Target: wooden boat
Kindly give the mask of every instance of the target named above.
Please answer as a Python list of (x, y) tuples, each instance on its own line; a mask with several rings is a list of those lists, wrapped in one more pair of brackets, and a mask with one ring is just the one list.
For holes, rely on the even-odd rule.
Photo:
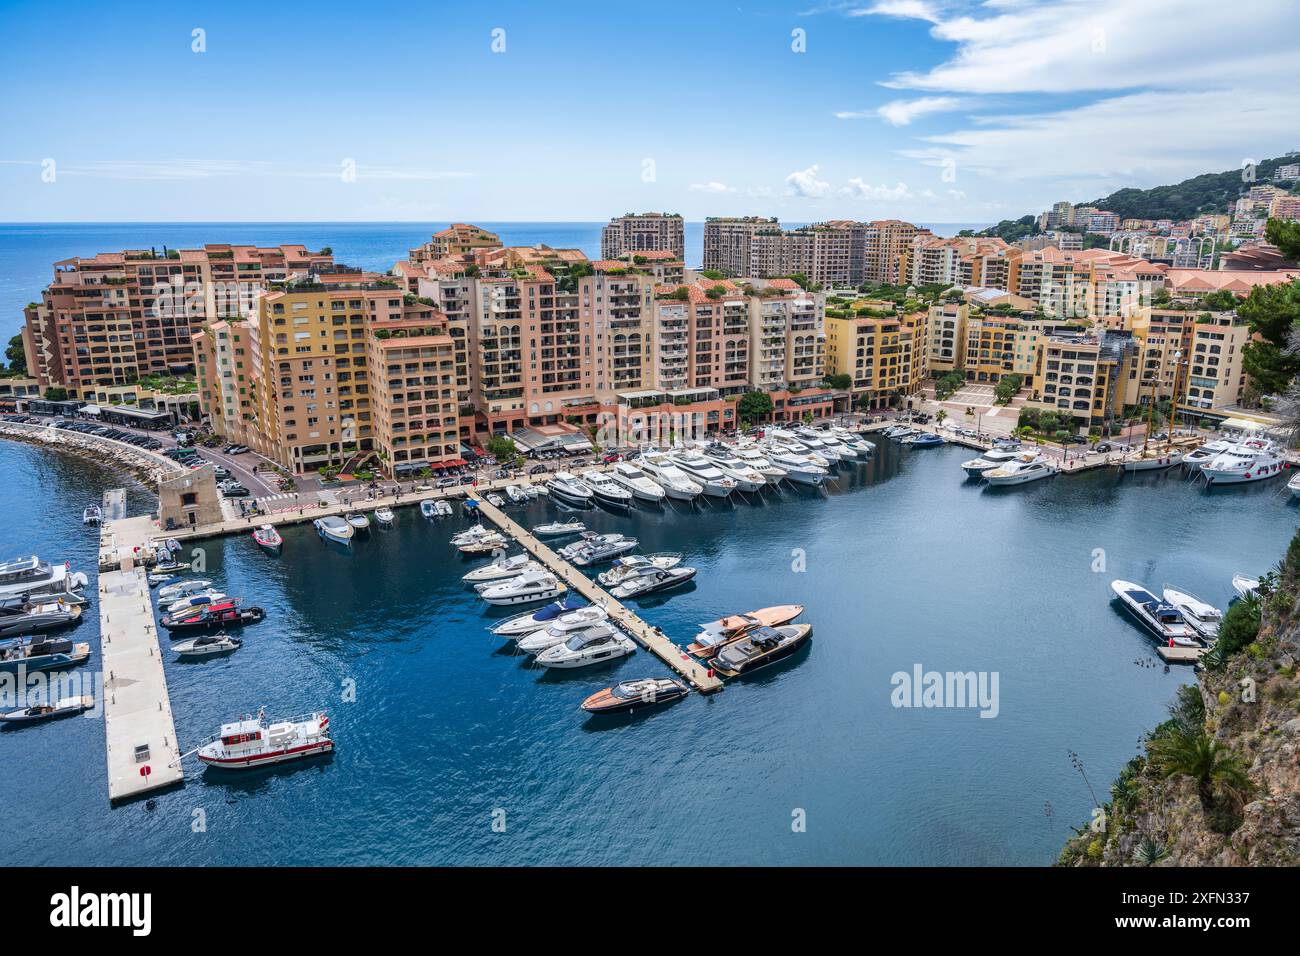
[(751, 672), (790, 656), (810, 638), (812, 631), (811, 625), (799, 624), (774, 627), (763, 626), (749, 630), (740, 638), (727, 644), (717, 655), (709, 660), (710, 668), (722, 676), (732, 678)]
[(592, 714), (624, 713), (639, 709), (667, 704), (681, 699), (689, 694), (689, 689), (682, 681), (666, 678), (645, 678), (626, 681), (592, 694), (583, 701), (581, 709)]
[(687, 649), (689, 653), (699, 656), (715, 655), (723, 646), (742, 637), (749, 631), (761, 626), (774, 627), (785, 625), (800, 615), (804, 609), (804, 605), (778, 605), (733, 615), (702, 625), (703, 630), (697, 635), (695, 640)]
[(262, 548), (270, 553), (279, 554), (283, 544), (283, 539), (276, 529), (271, 524), (264, 524), (252, 533), (253, 540)]

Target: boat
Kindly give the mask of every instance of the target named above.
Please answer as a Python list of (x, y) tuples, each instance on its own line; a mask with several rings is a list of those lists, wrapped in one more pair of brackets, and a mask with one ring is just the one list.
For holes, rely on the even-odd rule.
[(532, 535), (541, 538), (550, 538), (568, 536), (585, 532), (586, 528), (582, 522), (578, 521), (570, 522), (555, 522), (539, 525), (532, 529)]
[(221, 633), (214, 635), (205, 635), (171, 645), (180, 657), (193, 658), (213, 656), (232, 652), (242, 647), (243, 641), (225, 634)]
[(516, 644), (517, 649), (525, 653), (537, 654), (568, 639), (574, 633), (596, 626), (607, 626), (608, 615), (604, 608), (598, 605), (591, 605), (560, 616), (545, 627), (518, 637)]
[(861, 435), (843, 427), (833, 426), (829, 432), (847, 446), (854, 449), (863, 457), (870, 456), (875, 450), (875, 444)]
[(705, 495), (715, 497), (726, 497), (736, 490), (737, 484), (735, 480), (725, 475), (714, 462), (697, 452), (689, 451), (680, 451), (671, 456), (671, 460), (693, 481), (700, 485)]
[(23, 558), (17, 558), (0, 564), (0, 598), (23, 596), (34, 597), (45, 595), (56, 595), (60, 592), (84, 587), (87, 580), (84, 574), (72, 574), (69, 564), (53, 564), (41, 561), (36, 555)]
[(787, 477), (785, 470), (777, 466), (768, 459), (757, 445), (751, 444), (738, 444), (732, 449), (736, 457), (748, 466), (761, 474), (769, 483), (774, 484)]
[(1237, 443), (1201, 466), (1201, 474), (1205, 476), (1208, 485), (1240, 484), (1273, 478), (1282, 473), (1284, 464), (1274, 443), (1266, 440), (1251, 440)]
[(532, 567), (541, 567), (527, 554), (518, 554), (500, 558), (488, 565), (473, 570), (462, 576), (462, 581), (469, 584), (494, 581), (513, 577)]
[(749, 631), (761, 626), (775, 627), (788, 624), (803, 612), (804, 605), (779, 605), (728, 616), (715, 621), (700, 625), (702, 629), (696, 636), (694, 642), (686, 648), (689, 652), (698, 656), (715, 653), (722, 646), (739, 638)]
[(529, 500), (534, 500), (541, 497), (546, 494), (545, 490), (540, 486), (535, 484), (529, 484), (521, 487), (521, 489), (525, 496)]
[(592, 469), (582, 472), (582, 479), (592, 491), (598, 503), (618, 509), (629, 509), (634, 501), (634, 494), (628, 489), (617, 483), (608, 475)]
[(586, 566), (610, 560), (638, 546), (638, 540), (618, 533), (596, 534), (588, 532), (584, 534), (583, 539), (561, 548), (558, 553), (563, 558), (578, 566)]
[(52, 704), (36, 705), (0, 714), (0, 722), (15, 724), (33, 723), (82, 713), (94, 707), (94, 697), (89, 695), (60, 698)]
[(81, 606), (64, 604), (57, 601), (19, 605), (7, 603), (0, 607), (0, 638), (50, 631), (72, 626), (79, 622), (82, 612)]
[(640, 572), (652, 568), (668, 569), (677, 566), (682, 561), (682, 555), (678, 553), (663, 552), (649, 555), (628, 555), (615, 559), (611, 568), (598, 574), (597, 581), (604, 586), (612, 587)]
[(368, 531), (370, 526), (369, 520), (365, 514), (361, 512), (350, 512), (345, 515), (346, 522), (356, 531), (361, 532)]
[(238, 599), (228, 599), (181, 612), (175, 615), (164, 615), (160, 620), (161, 626), (171, 632), (180, 634), (218, 630), (228, 627), (237, 627), (261, 622), (265, 616), (264, 610), (258, 606), (242, 608)]
[(892, 440), (900, 440), (908, 437), (914, 434), (915, 430), (910, 427), (903, 425), (893, 425), (884, 429), (880, 432), (883, 436)]
[(904, 439), (901, 443), (913, 448), (918, 448), (931, 447), (946, 444), (946, 441), (939, 435), (928, 432), (921, 431), (916, 433), (911, 436)]
[(622, 682), (592, 694), (583, 701), (581, 709), (592, 714), (608, 714), (628, 712), (647, 707), (663, 705), (682, 699), (689, 694), (689, 689), (682, 681), (666, 678), (643, 678)]
[(448, 517), (453, 515), (453, 509), (450, 503), (444, 499), (438, 499), (434, 504), (434, 512), (436, 517)]
[(458, 547), (462, 545), (472, 543), (499, 535), (497, 531), (486, 528), (483, 524), (475, 524), (466, 530), (453, 535), (449, 541), (451, 545)]
[(160, 604), (172, 602), (181, 598), (200, 593), (211, 589), (213, 582), (207, 579), (190, 579), (165, 586), (160, 588), (157, 595)]
[(593, 490), (584, 482), (568, 472), (561, 471), (555, 473), (546, 485), (548, 491), (552, 496), (569, 505), (582, 508), (590, 507), (594, 496)]
[(334, 749), (327, 715), (319, 712), (268, 724), (262, 710), (257, 716), (222, 725), (220, 731), (195, 751), (200, 761), (211, 767), (223, 769), (251, 769), (329, 753)]
[(989, 471), (1015, 459), (1022, 453), (1018, 447), (1014, 448), (991, 448), (983, 452), (976, 458), (963, 462), (961, 467), (969, 477), (979, 478)]
[(344, 544), (350, 544), (354, 535), (354, 528), (349, 522), (338, 516), (326, 516), (314, 520), (313, 525), (322, 539)]
[(603, 624), (593, 626), (572, 635), (565, 641), (547, 649), (536, 656), (535, 662), (541, 666), (568, 669), (592, 665), (620, 658), (634, 653), (637, 647), (632, 640), (614, 629), (611, 625)]
[(507, 496), (512, 503), (522, 503), (528, 501), (528, 496), (519, 485), (511, 484), (506, 486), (505, 490)]
[(176, 580), (177, 575), (170, 573), (148, 572), (146, 576), (147, 584), (152, 587)]
[(756, 670), (790, 656), (810, 638), (812, 631), (811, 624), (794, 624), (773, 627), (764, 625), (750, 630), (737, 640), (728, 643), (707, 663), (714, 672), (724, 677), (733, 678)]
[(723, 475), (734, 481), (736, 490), (745, 493), (759, 492), (767, 483), (767, 478), (756, 468), (736, 455), (730, 447), (715, 441), (704, 448), (703, 453)]
[(376, 522), (382, 526), (390, 526), (394, 524), (395, 520), (395, 515), (392, 509), (386, 506), (381, 506), (375, 510), (374, 515)]
[(278, 532), (275, 527), (269, 524), (264, 524), (254, 531), (252, 536), (257, 545), (270, 553), (277, 554), (281, 552), (283, 541), (282, 537)]
[(641, 597), (675, 588), (685, 584), (694, 578), (697, 572), (695, 568), (680, 565), (669, 569), (651, 568), (642, 570), (613, 588), (611, 594), (620, 600)]
[(1198, 470), (1204, 465), (1232, 446), (1233, 442), (1227, 439), (1217, 439), (1209, 442), (1198, 447), (1185, 455), (1182, 462), (1185, 466), (1194, 471)]
[(661, 504), (666, 496), (666, 490), (646, 474), (633, 462), (621, 461), (615, 464), (609, 475), (610, 480), (630, 492), (636, 500), (654, 504)]
[(489, 492), (485, 497), (487, 502), (495, 507), (500, 508), (505, 506), (505, 499), (493, 492)]
[(536, 570), (531, 570), (500, 583), (495, 584), (479, 593), (480, 597), (489, 604), (502, 606), (550, 600), (566, 592), (568, 588), (548, 571), (540, 568)]
[(1183, 452), (1176, 450), (1168, 450), (1161, 452), (1154, 449), (1141, 451), (1121, 461), (1120, 468), (1127, 473), (1162, 470), (1174, 467), (1181, 463), (1183, 459)]
[(568, 593), (563, 598), (535, 611), (525, 611), (491, 625), (488, 629), (494, 634), (500, 636), (515, 636), (529, 634), (545, 627), (561, 615), (587, 606), (583, 598), (575, 593)]
[(174, 615), (203, 605), (222, 601), (228, 596), (224, 593), (211, 588), (180, 598), (166, 606), (165, 613)]
[(1180, 591), (1166, 586), (1162, 593), (1163, 600), (1178, 610), (1184, 620), (1196, 633), (1204, 643), (1213, 644), (1217, 638), (1223, 617), (1223, 611), (1186, 592)]
[(29, 636), (0, 640), (0, 672), (17, 673), (24, 670), (30, 672), (79, 665), (89, 658), (90, 644), (85, 642), (74, 642), (67, 638), (40, 636)]
[(1300, 472), (1297, 472), (1288, 482), (1287, 486), (1293, 498), (1300, 498)]
[(461, 545), (457, 548), (462, 554), (475, 555), (493, 554), (504, 549), (508, 543), (504, 535), (493, 531), (486, 536)]
[(1257, 597), (1260, 585), (1260, 580), (1239, 572), (1233, 574), (1232, 581), (1232, 585), (1234, 590), (1240, 598), (1244, 599), (1253, 596)]
[(1198, 642), (1192, 629), (1173, 605), (1165, 602), (1140, 585), (1117, 579), (1111, 583), (1112, 590), (1123, 606), (1148, 630), (1163, 642), (1181, 646), (1196, 646)]
[(432, 518), (437, 516), (436, 504), (432, 499), (427, 499), (420, 502), (420, 510), (422, 515), (427, 518)]
[(772, 438), (794, 450), (818, 457), (813, 460), (825, 467), (829, 467), (839, 462), (841, 458), (840, 452), (828, 442), (809, 430), (809, 433), (802, 433), (780, 428), (773, 428), (768, 431)]
[(664, 490), (666, 497), (676, 500), (691, 501), (703, 492), (703, 487), (687, 475), (663, 452), (648, 450), (640, 456), (640, 470), (654, 481)]
[(982, 476), (989, 485), (998, 486), (1019, 485), (1055, 475), (1057, 471), (1042, 454), (1037, 452), (1020, 453), (1016, 458), (993, 469), (984, 472)]
[(83, 525), (94, 526), (98, 526), (101, 522), (101, 511), (99, 507), (95, 505), (90, 505), (83, 510)]
[(768, 457), (772, 464), (783, 471), (787, 479), (793, 483), (814, 486), (819, 486), (825, 482), (829, 476), (829, 471), (805, 456), (773, 444), (768, 449)]

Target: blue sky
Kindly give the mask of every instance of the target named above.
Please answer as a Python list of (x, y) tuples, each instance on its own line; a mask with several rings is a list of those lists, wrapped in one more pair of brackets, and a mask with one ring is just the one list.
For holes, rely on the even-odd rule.
[(688, 215), (762, 213), (793, 221), (894, 216), (923, 221), (983, 221), (1035, 211), (1059, 198), (1086, 200), (1121, 185), (1153, 185), (1300, 148), (1300, 98), (1295, 97), (1293, 7), (1289, 0), (1042, 0), (885, 0), (861, 2), (657, 3), (330, 4), (60, 4), (0, 1), (0, 220), (587, 220), (634, 210), (665, 209)]

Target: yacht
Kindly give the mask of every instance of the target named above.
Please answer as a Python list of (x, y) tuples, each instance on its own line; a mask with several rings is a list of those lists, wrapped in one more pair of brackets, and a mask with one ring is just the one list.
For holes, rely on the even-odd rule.
[(264, 524), (254, 531), (252, 535), (254, 542), (268, 553), (277, 554), (281, 552), (283, 541), (282, 537), (272, 524)]
[(93, 708), (95, 703), (92, 695), (62, 697), (52, 704), (34, 705), (22, 709), (0, 714), (0, 721), (8, 723), (33, 723), (65, 716), (82, 713)]
[(801, 605), (778, 605), (727, 616), (718, 620), (701, 625), (702, 631), (696, 635), (694, 642), (686, 648), (689, 652), (698, 656), (711, 655), (724, 645), (739, 638), (749, 631), (762, 626), (775, 627), (788, 624), (801, 614), (805, 608)]
[(240, 608), (240, 598), (228, 599), (203, 605), (180, 612), (162, 616), (159, 623), (162, 627), (175, 634), (206, 632), (258, 623), (265, 619), (265, 611), (259, 607)]
[(825, 454), (828, 453), (841, 461), (852, 461), (858, 457), (857, 451), (849, 446), (828, 430), (819, 431), (808, 427), (795, 428), (795, 436), (802, 442)]
[(462, 544), (458, 545), (458, 551), (463, 554), (474, 556), (475, 555), (493, 554), (505, 548), (508, 543), (504, 535), (498, 532), (493, 531)]
[(598, 582), (603, 586), (611, 587), (642, 571), (654, 568), (666, 569), (676, 567), (682, 560), (682, 554), (665, 552), (649, 555), (629, 555), (615, 559), (611, 568), (597, 575)]
[(871, 455), (875, 449), (875, 444), (859, 434), (838, 426), (834, 426), (828, 431), (848, 447), (852, 448), (864, 457)]
[(731, 448), (736, 457), (763, 476), (770, 483), (774, 484), (787, 477), (785, 470), (772, 463), (758, 446), (753, 444), (741, 444)]
[(374, 515), (376, 522), (382, 526), (390, 526), (394, 524), (395, 520), (395, 515), (391, 508), (385, 506), (381, 506), (375, 510)]
[(505, 490), (507, 496), (511, 502), (516, 504), (526, 502), (529, 498), (520, 486), (513, 484), (508, 484)]
[(717, 673), (725, 677), (737, 677), (788, 657), (800, 648), (811, 637), (812, 627), (806, 623), (773, 627), (763, 626), (753, 629), (737, 640), (729, 643), (714, 657), (709, 660), (709, 666)]
[(914, 434), (902, 440), (902, 444), (906, 444), (910, 447), (915, 448), (933, 447), (946, 444), (945, 439), (938, 435), (930, 432), (919, 431)]
[(1243, 573), (1238, 572), (1233, 574), (1232, 581), (1232, 586), (1239, 597), (1244, 599), (1253, 596), (1258, 596), (1260, 584), (1260, 580), (1249, 576)]
[(452, 536), (449, 543), (454, 546), (459, 546), (472, 543), (499, 536), (496, 531), (488, 529), (481, 524), (475, 524), (466, 530)]
[(607, 506), (622, 509), (630, 508), (633, 501), (633, 493), (616, 482), (608, 475), (592, 469), (583, 472), (582, 478), (592, 491), (597, 501)]
[(771, 430), (771, 434), (779, 441), (793, 448), (801, 450), (805, 453), (815, 455), (829, 467), (839, 462), (842, 457), (839, 451), (828, 442), (810, 430), (795, 432), (777, 428)]
[(85, 642), (75, 643), (67, 638), (29, 636), (0, 640), (0, 673), (32, 672), (79, 665), (89, 658), (90, 644)]
[(535, 654), (563, 642), (575, 633), (594, 627), (608, 627), (606, 610), (602, 607), (595, 604), (562, 615), (543, 628), (518, 637), (516, 647), (524, 653)]
[(222, 725), (219, 732), (199, 747), (196, 752), (199, 760), (210, 767), (225, 769), (251, 769), (331, 753), (334, 747), (329, 728), (329, 717), (323, 713), (316, 713), (268, 724), (262, 710), (257, 716)]
[(13, 603), (0, 606), (0, 638), (55, 630), (77, 624), (81, 617), (82, 611), (81, 606), (65, 604), (56, 600), (44, 603), (26, 604)]
[(1300, 498), (1300, 472), (1297, 472), (1288, 482), (1287, 486), (1293, 498)]
[(795, 452), (786, 450), (774, 444), (767, 450), (768, 458), (774, 466), (781, 469), (789, 481), (799, 484), (819, 486), (829, 477), (829, 470), (816, 464), (811, 460)]
[(995, 468), (984, 472), (983, 477), (989, 485), (998, 486), (1019, 485), (1055, 475), (1057, 471), (1042, 454), (1037, 452), (1026, 452), (1017, 455), (1014, 459)]
[(354, 534), (354, 530), (351, 524), (339, 516), (326, 516), (315, 520), (313, 524), (319, 535), (323, 539), (345, 544), (350, 544)]
[(704, 491), (703, 487), (691, 478), (674, 463), (665, 452), (647, 451), (639, 459), (642, 471), (662, 487), (668, 498), (691, 501)]
[(695, 568), (679, 565), (669, 569), (655, 568), (643, 569), (612, 588), (611, 594), (620, 600), (644, 596), (678, 587), (687, 583), (694, 578), (697, 572)]
[(1127, 473), (1162, 470), (1174, 467), (1181, 463), (1183, 459), (1183, 453), (1178, 450), (1166, 450), (1162, 452), (1154, 448), (1150, 448), (1139, 452), (1121, 461), (1120, 466), (1123, 471)]
[(210, 590), (213, 584), (212, 580), (204, 579), (191, 579), (160, 587), (157, 596), (160, 604), (169, 603), (188, 596), (198, 594)]
[(771, 451), (783, 451), (806, 459), (829, 473), (832, 466), (832, 461), (804, 443), (797, 440), (788, 440), (772, 438), (766, 440), (765, 448)]
[(1191, 627), (1185, 622), (1176, 607), (1159, 599), (1149, 591), (1134, 583), (1122, 580), (1115, 580), (1110, 587), (1121, 603), (1141, 624), (1162, 641), (1181, 646), (1196, 646), (1198, 642)]
[(551, 600), (566, 592), (568, 588), (547, 570), (539, 569), (531, 570), (500, 583), (495, 584), (479, 593), (481, 598), (490, 604), (501, 606), (520, 604)]
[(587, 484), (568, 472), (561, 471), (555, 473), (546, 486), (548, 491), (552, 496), (569, 505), (583, 508), (590, 507), (595, 493)]
[(500, 621), (489, 627), (490, 632), (499, 636), (516, 636), (532, 633), (547, 626), (558, 617), (567, 613), (587, 606), (580, 595), (569, 593), (562, 598), (535, 611), (525, 611)]
[(226, 594), (214, 589), (209, 589), (182, 597), (168, 604), (165, 609), (166, 614), (178, 614), (205, 604), (219, 602), (227, 598)]
[(101, 522), (101, 511), (99, 507), (95, 505), (90, 505), (83, 510), (83, 525), (98, 526)]
[(242, 641), (222, 633), (214, 635), (205, 635), (189, 640), (178, 642), (172, 646), (179, 656), (186, 658), (195, 658), (213, 656), (232, 652), (242, 647)]
[(26, 558), (19, 558), (0, 564), (0, 598), (27, 595), (34, 597), (57, 594), (62, 591), (76, 589), (76, 581), (80, 579), (82, 587), (87, 582), (83, 574), (72, 574), (67, 564), (53, 564), (42, 561), (34, 555)]
[(767, 479), (760, 471), (736, 455), (733, 449), (720, 443), (713, 443), (703, 449), (703, 454), (727, 477), (732, 479), (736, 485), (736, 490), (746, 493), (759, 492), (767, 483)]
[(561, 548), (558, 552), (560, 556), (578, 566), (586, 566), (611, 560), (637, 547), (638, 540), (618, 533), (598, 534), (590, 533), (585, 534), (582, 540)]
[(608, 477), (612, 481), (632, 494), (636, 500), (654, 504), (661, 504), (666, 496), (665, 489), (648, 476), (633, 462), (621, 461), (615, 464)]
[(900, 440), (914, 434), (915, 430), (908, 426), (904, 425), (893, 425), (884, 429), (880, 432), (883, 436), (895, 440)]
[(689, 694), (689, 689), (683, 682), (668, 678), (645, 678), (622, 682), (593, 694), (583, 701), (581, 709), (592, 714), (604, 714), (630, 712), (639, 708), (665, 704), (681, 699)]
[(1238, 484), (1273, 478), (1282, 473), (1284, 466), (1275, 444), (1270, 441), (1257, 439), (1235, 444), (1200, 467), (1209, 485)]
[(346, 520), (356, 532), (368, 532), (370, 525), (369, 520), (365, 514), (360, 512), (350, 512), (344, 516)]
[(671, 460), (692, 480), (701, 486), (705, 496), (726, 497), (736, 490), (737, 484), (735, 480), (726, 476), (715, 464), (703, 455), (694, 451), (679, 451), (671, 456)]
[(1193, 471), (1197, 470), (1223, 452), (1229, 450), (1234, 443), (1228, 439), (1218, 439), (1202, 445), (1185, 455), (1183, 459), (1183, 464)]
[(1214, 644), (1223, 618), (1223, 611), (1192, 595), (1166, 586), (1162, 593), (1163, 599), (1179, 611), (1185, 621), (1197, 634), (1204, 643)]
[(537, 526), (532, 529), (532, 533), (538, 538), (549, 538), (569, 536), (583, 533), (586, 529), (584, 524), (578, 520), (570, 522), (554, 522)]
[(573, 634), (567, 640), (544, 651), (535, 658), (536, 663), (549, 668), (577, 668), (620, 658), (635, 653), (636, 645), (632, 640), (605, 623)]
[(462, 581), (469, 584), (477, 584), (483, 582), (492, 582), (517, 576), (527, 570), (541, 567), (527, 554), (519, 554), (500, 558), (490, 564), (470, 571), (462, 577)]
[(992, 448), (983, 452), (980, 456), (962, 463), (962, 468), (969, 477), (977, 478), (981, 477), (987, 472), (1017, 458), (1021, 453), (1020, 448)]

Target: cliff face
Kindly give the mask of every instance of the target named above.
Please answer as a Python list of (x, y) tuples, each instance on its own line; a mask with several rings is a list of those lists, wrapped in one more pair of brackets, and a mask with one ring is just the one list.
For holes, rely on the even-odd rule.
[(1111, 788), (1103, 822), (1094, 822), (1066, 844), (1057, 865), (1293, 866), (1300, 863), (1300, 646), (1300, 537), (1299, 533), (1276, 572), (1265, 577), (1260, 599), (1233, 606), (1221, 632), (1218, 654), (1208, 656), (1195, 686), (1184, 688), (1170, 708), (1170, 719), (1148, 734), (1144, 754), (1131, 761)]

